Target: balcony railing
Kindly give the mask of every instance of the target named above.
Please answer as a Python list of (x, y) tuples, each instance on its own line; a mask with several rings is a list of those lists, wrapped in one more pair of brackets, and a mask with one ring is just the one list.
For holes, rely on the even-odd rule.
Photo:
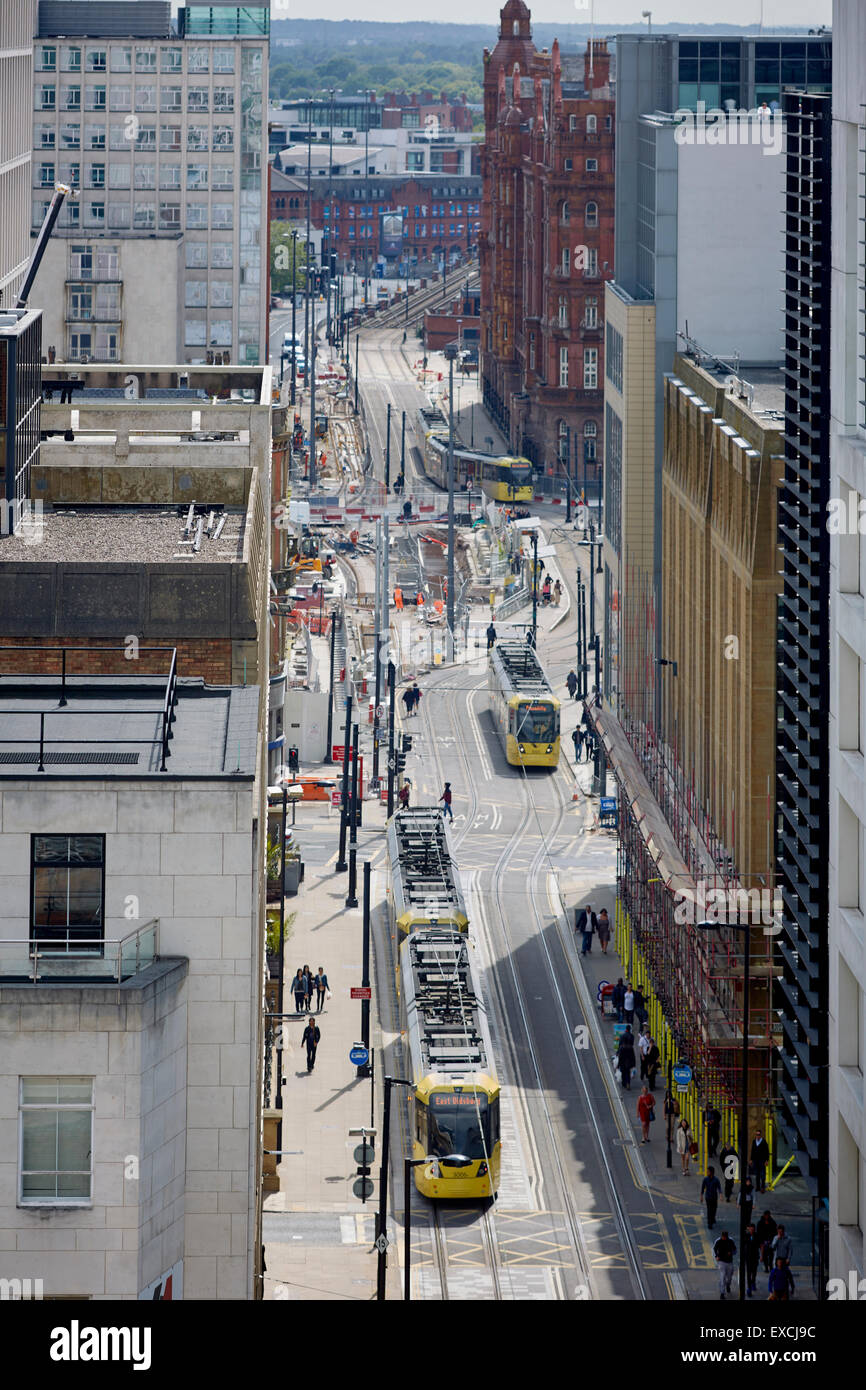
[(121, 983), (145, 970), (158, 959), (158, 937), (159, 919), (152, 919), (121, 939), (87, 938), (48, 941), (35, 938), (12, 938), (0, 940), (0, 988), (4, 984), (27, 982), (35, 984), (48, 982)]

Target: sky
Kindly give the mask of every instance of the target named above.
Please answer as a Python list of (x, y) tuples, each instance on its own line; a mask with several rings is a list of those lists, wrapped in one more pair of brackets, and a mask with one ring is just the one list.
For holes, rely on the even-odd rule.
[[(831, 23), (832, 0), (757, 0), (672, 0), (593, 0), (595, 24), (606, 31), (622, 23), (640, 23), (643, 9), (651, 9), (653, 23), (676, 22), (687, 28), (697, 23), (755, 24), (759, 22), (762, 7), (764, 27), (812, 26)], [(328, 20), (350, 19), (400, 22), (407, 19), (467, 23), (496, 24), (504, 0), (438, 0), (407, 9), (405, 0), (271, 0), (272, 18), (316, 18)], [(527, 0), (534, 19), (540, 22), (589, 22), (589, 0), (584, 0), (582, 9), (576, 9), (573, 0)]]

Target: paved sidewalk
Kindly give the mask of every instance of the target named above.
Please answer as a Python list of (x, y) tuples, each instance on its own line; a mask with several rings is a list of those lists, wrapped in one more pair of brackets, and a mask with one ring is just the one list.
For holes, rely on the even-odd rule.
[[(360, 1035), (360, 1003), (350, 1000), (350, 986), (361, 983), (362, 909), (346, 909), (348, 873), (335, 874), (340, 815), (319, 802), (298, 805), (295, 835), (305, 861), (305, 881), (296, 897), (286, 898), (287, 919), (295, 913), (285, 944), (285, 1002), (287, 1045), (283, 1055), (283, 1149), (291, 1151), (279, 1163), (280, 1191), (264, 1195), (265, 1299), (366, 1301), (375, 1298), (377, 1265), (373, 1213), (378, 1200), (378, 1180), (365, 1206), (351, 1191), (357, 1165), (352, 1153), (359, 1140), (349, 1139), (348, 1129), (371, 1124), (371, 1081), (357, 1079), (347, 1054)], [(315, 1069), (308, 1075), (301, 1037), (308, 1016), (295, 1014), (290, 982), (297, 968), (307, 963), (314, 972), (323, 965), (332, 995), (316, 1018), (321, 1034)], [(364, 817), (370, 823), (358, 831), (358, 901), (363, 903), (361, 863), (381, 847), (384, 816), (374, 803), (364, 803)], [(400, 1297), (396, 1255), (391, 1252), (387, 1298)], [(381, 1128), (381, 1064), (376, 1057), (375, 1126)], [(377, 1035), (374, 998), (371, 1039), (378, 1052), (382, 1039)], [(377, 1180), (381, 1148), (377, 1144), (373, 1175)]]

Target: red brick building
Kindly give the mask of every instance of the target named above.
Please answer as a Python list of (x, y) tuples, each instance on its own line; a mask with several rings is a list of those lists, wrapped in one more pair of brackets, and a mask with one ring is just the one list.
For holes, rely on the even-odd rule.
[(501, 12), (500, 37), (492, 53), (485, 50), (484, 104), (486, 137), (482, 153), (483, 203), (480, 249), (482, 304), (481, 373), (485, 404), (508, 436), (513, 450), (526, 456), (547, 473), (553, 473), (570, 450), (572, 473), (578, 483), (598, 481), (602, 462), (604, 354), (604, 280), (613, 277), (614, 217), (614, 99), (609, 80), (610, 57), (603, 41), (578, 57), (563, 56), (556, 40), (551, 51), (537, 51), (532, 40), (530, 12), (523, 0), (508, 0)]
[[(380, 254), (386, 255), (392, 269), (407, 253), (411, 265), (463, 262), (477, 244), (481, 226), (481, 177), (453, 174), (374, 174), (311, 178), (311, 226), (324, 232), (323, 251), (336, 250), (340, 269), (373, 269)], [(306, 226), (307, 178), (285, 175), (272, 167), (270, 187), (270, 219)], [(381, 214), (397, 211), (402, 217), (402, 245), (395, 255), (393, 243), (383, 247), (381, 236)]]
[(473, 127), (472, 112), (467, 103), (467, 96), (463, 94), (458, 102), (450, 102), (444, 91), (437, 97), (432, 91), (426, 90), (420, 93), (390, 92), (385, 94), (382, 112), (382, 129), (416, 127), (428, 130), (434, 123), (442, 131), (471, 132)]

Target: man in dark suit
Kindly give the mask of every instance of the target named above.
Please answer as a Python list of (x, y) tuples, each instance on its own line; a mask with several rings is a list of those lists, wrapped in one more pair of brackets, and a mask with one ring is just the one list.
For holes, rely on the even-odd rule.
[(582, 933), (582, 948), (581, 953), (583, 957), (591, 951), (592, 937), (597, 928), (597, 917), (588, 903), (586, 908), (576, 914), (575, 932)]

